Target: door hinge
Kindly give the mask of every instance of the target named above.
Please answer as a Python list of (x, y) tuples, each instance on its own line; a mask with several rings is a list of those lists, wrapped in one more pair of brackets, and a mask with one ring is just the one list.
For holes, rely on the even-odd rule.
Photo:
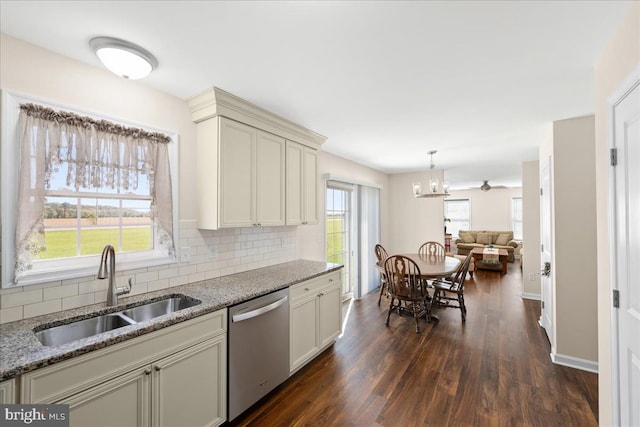
[(541, 244), (541, 252), (544, 252), (544, 246), (545, 245)]
[(543, 310), (545, 306), (544, 301), (541, 301), (541, 307)]
[(543, 190), (544, 189), (540, 188), (540, 196), (543, 196)]
[(615, 308), (619, 308), (619, 302), (620, 304), (619, 297), (619, 291), (617, 290), (613, 290), (613, 307)]
[(617, 166), (617, 148), (611, 148), (610, 151), (610, 162), (611, 166)]

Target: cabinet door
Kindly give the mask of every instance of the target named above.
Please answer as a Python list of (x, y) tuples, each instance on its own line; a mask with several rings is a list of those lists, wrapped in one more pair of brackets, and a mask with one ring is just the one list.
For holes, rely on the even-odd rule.
[(226, 418), (226, 336), (223, 335), (209, 340), (165, 358), (153, 364), (153, 384), (152, 417), (154, 426), (179, 426), (183, 427), (196, 426), (212, 426), (222, 424)]
[(318, 222), (317, 201), (317, 151), (305, 147), (304, 152), (303, 174), (304, 174), (303, 184), (304, 188), (304, 219), (303, 223), (308, 224), (315, 224)]
[(6, 381), (0, 382), (0, 404), (12, 404), (16, 403), (15, 396), (15, 379), (11, 379)]
[(341, 286), (334, 286), (324, 289), (320, 292), (319, 301), (319, 347), (321, 348), (333, 341), (340, 335), (342, 326), (341, 297)]
[(264, 132), (258, 132), (256, 146), (256, 221), (259, 226), (279, 226), (285, 224), (285, 146), (286, 142), (283, 138)]
[(303, 203), (304, 192), (303, 183), (303, 146), (295, 142), (287, 141), (286, 146), (286, 225), (300, 225), (303, 221), (303, 212), (304, 208)]
[(125, 374), (107, 382), (91, 388), (56, 403), (69, 404), (70, 414), (70, 427), (139, 426), (150, 426), (149, 416), (150, 412), (149, 400), (150, 380), (151, 367), (147, 366)]
[[(220, 177), (219, 205), (220, 227), (246, 227), (255, 225), (255, 196), (256, 192), (255, 185), (255, 146), (257, 130), (246, 125), (222, 118), (220, 124), (220, 157), (219, 161)], [(215, 165), (211, 165), (211, 169), (215, 170)]]
[(310, 298), (299, 301), (290, 307), (290, 365), (291, 363), (290, 371), (293, 372), (319, 351), (318, 344), (318, 323), (317, 325), (318, 311), (317, 297), (315, 294)]

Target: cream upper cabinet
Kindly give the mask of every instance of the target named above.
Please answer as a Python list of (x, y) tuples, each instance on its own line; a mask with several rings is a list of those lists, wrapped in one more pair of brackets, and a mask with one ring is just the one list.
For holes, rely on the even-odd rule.
[[(248, 227), (256, 224), (255, 211), (255, 204), (256, 190), (255, 186), (256, 148), (257, 130), (243, 124), (221, 118), (219, 128), (219, 167), (220, 184), (219, 189), (220, 198), (218, 206), (220, 214), (220, 221), (215, 228), (222, 227)], [(215, 145), (215, 136), (212, 136), (209, 142)], [(207, 168), (207, 164), (198, 164), (198, 167)], [(205, 194), (208, 186), (203, 182), (204, 190)], [(209, 170), (215, 170), (212, 164), (208, 166)]]
[(219, 118), (219, 166), (220, 178), (219, 195), (220, 228), (233, 227), (268, 226), (285, 225), (285, 172), (284, 168), (285, 158), (285, 140), (281, 138), (226, 118)]
[(286, 162), (286, 225), (314, 224), (318, 222), (317, 205), (317, 150), (302, 145), (291, 141), (287, 141)]
[(317, 223), (317, 151), (327, 138), (312, 131), (217, 88), (212, 88), (188, 100), (193, 120), (197, 125), (197, 159), (196, 163), (198, 212), (198, 228), (213, 229), (233, 227), (273, 226)]
[[(218, 123), (201, 123), (202, 129), (199, 135), (197, 164), (200, 207), (199, 218), (199, 227), (213, 229), (219, 228), (285, 225), (285, 139), (259, 130), (247, 125), (222, 117), (209, 119)], [(210, 175), (218, 170), (218, 180), (211, 179)], [(217, 198), (217, 203), (212, 203)]]
[(286, 141), (282, 138), (265, 132), (259, 131), (257, 136), (256, 147), (256, 221), (258, 226), (274, 226), (285, 225), (285, 153)]
[(318, 222), (317, 199), (317, 179), (318, 175), (317, 164), (317, 151), (309, 148), (305, 147), (304, 154), (303, 184), (304, 188), (304, 211), (305, 215), (303, 224), (315, 224)]

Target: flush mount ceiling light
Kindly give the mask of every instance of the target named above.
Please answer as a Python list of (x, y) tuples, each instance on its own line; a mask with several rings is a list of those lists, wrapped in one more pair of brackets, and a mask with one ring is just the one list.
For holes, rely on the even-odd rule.
[(97, 37), (89, 40), (89, 45), (106, 67), (107, 69), (120, 76), (129, 79), (139, 79), (145, 77), (154, 69), (158, 66), (158, 62), (152, 54), (143, 48), (127, 41), (115, 38), (107, 37)]
[(429, 166), (430, 173), (429, 186), (426, 193), (422, 193), (422, 186), (420, 182), (413, 183), (413, 191), (414, 197), (419, 198), (424, 198), (445, 197), (449, 195), (448, 188), (448, 183), (444, 181), (444, 171), (443, 174), (443, 180), (442, 184), (438, 178), (434, 178), (433, 173), (435, 166), (433, 159), (433, 155), (438, 151), (433, 150), (428, 152), (430, 156), (430, 168)]

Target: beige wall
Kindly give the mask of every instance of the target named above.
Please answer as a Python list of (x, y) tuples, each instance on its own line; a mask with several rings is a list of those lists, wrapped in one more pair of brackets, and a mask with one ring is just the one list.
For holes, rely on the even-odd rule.
[[(424, 187), (427, 177), (424, 172), (418, 173), (394, 174), (389, 176), (389, 189), (388, 193), (389, 207), (389, 222), (388, 249), (389, 253), (405, 253), (416, 252), (421, 244), (427, 241), (436, 241), (444, 244), (444, 221), (443, 198), (414, 198), (412, 191), (412, 182), (422, 182)], [(441, 180), (441, 171), (438, 171), (438, 176)]]
[(556, 351), (560, 357), (567, 356), (593, 362), (597, 361), (597, 321), (594, 314), (597, 310), (596, 257), (596, 203), (594, 191), (595, 185), (595, 159), (594, 154), (595, 140), (594, 115), (554, 122), (553, 131), (553, 217), (554, 229), (553, 252), (555, 261), (552, 265), (554, 289)]
[(522, 163), (522, 179), (523, 185), (522, 189), (523, 205), (523, 246), (525, 250), (524, 258), (522, 266), (523, 272), (523, 297), (535, 299), (539, 298), (541, 293), (540, 272), (541, 268), (540, 255), (540, 196), (539, 163), (537, 160)]
[(300, 245), (300, 258), (325, 261), (326, 255), (325, 215), (326, 209), (326, 181), (322, 177), (329, 173), (333, 177), (343, 178), (347, 181), (359, 183), (364, 185), (369, 184), (382, 187), (380, 194), (381, 241), (383, 245), (388, 241), (389, 230), (388, 193), (388, 175), (330, 153), (321, 151), (318, 155), (318, 168), (319, 172), (318, 187), (318, 209), (322, 216), (318, 224), (299, 227)]
[(503, 189), (501, 188), (494, 188), (487, 192), (484, 192), (478, 189), (469, 190), (451, 191), (451, 198), (466, 198), (470, 199), (471, 209), (471, 230), (511, 230), (511, 197), (522, 197), (522, 188)]
[(599, 420), (601, 425), (612, 425), (613, 419), (612, 378), (611, 353), (611, 308), (610, 301), (611, 295), (609, 254), (609, 199), (608, 128), (609, 114), (607, 99), (613, 95), (632, 72), (640, 67), (640, 2), (634, 2), (629, 11), (605, 47), (595, 66), (595, 147), (596, 157), (595, 170), (597, 201), (597, 283), (598, 321), (599, 399)]

